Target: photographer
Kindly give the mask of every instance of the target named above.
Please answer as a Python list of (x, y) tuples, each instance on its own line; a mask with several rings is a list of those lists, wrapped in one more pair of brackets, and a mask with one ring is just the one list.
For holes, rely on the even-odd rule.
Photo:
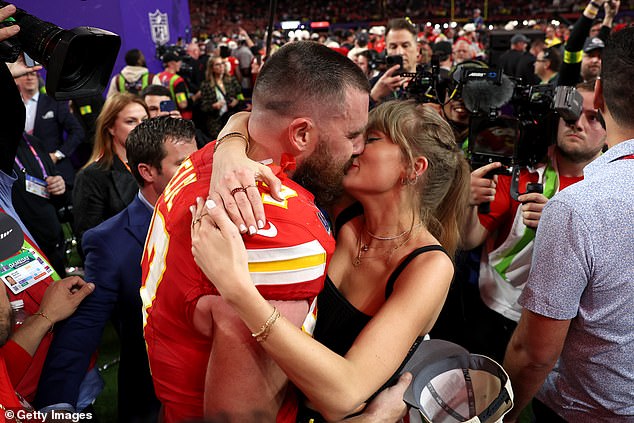
[(374, 107), (384, 101), (399, 98), (400, 94), (399, 91), (408, 79), (400, 74), (403, 72), (408, 73), (416, 73), (417, 69), (418, 46), (417, 39), (417, 32), (416, 28), (409, 19), (405, 18), (391, 19), (388, 23), (386, 35), (386, 52), (388, 56), (397, 56), (401, 57), (402, 65), (394, 65), (388, 68), (385, 72), (370, 80), (371, 87), (370, 100), (370, 108)]
[[(531, 263), (534, 236), (545, 204), (557, 192), (583, 179), (583, 168), (600, 155), (605, 143), (606, 134), (593, 105), (594, 83), (586, 83), (576, 86), (583, 99), (582, 113), (576, 122), (568, 123), (559, 118), (555, 145), (550, 147), (547, 159), (532, 171), (523, 168), (520, 173), (519, 188), (522, 192), (527, 183), (543, 183), (543, 193), (531, 192), (520, 195), (517, 202), (511, 198), (511, 176), (499, 175), (491, 179), (484, 177), (491, 171), (502, 167), (499, 162), (489, 164), (472, 172), (471, 185), (470, 218), (463, 233), (464, 248), (468, 250), (484, 243), (480, 266), (479, 282), (480, 296), (485, 306), (475, 319), (465, 319), (475, 325), (469, 332), (473, 335), (473, 344), (466, 347), (472, 351), (488, 355), (501, 362), (507, 344), (519, 318), (522, 309), (517, 300), (526, 282)], [(490, 214), (478, 213), (478, 205), (490, 201)]]
[[(17, 179), (13, 167), (25, 119), (25, 109), (13, 78), (41, 69), (41, 67), (26, 68), (22, 54), (16, 63), (6, 65), (0, 62), (0, 113), (0, 124), (4, 130), (0, 134), (0, 214), (5, 222), (12, 220), (21, 228), (17, 240), (20, 246), (12, 251), (5, 250), (6, 244), (11, 238), (10, 231), (4, 230), (0, 244), (3, 253), (0, 257), (0, 267), (4, 269), (12, 268), (11, 277), (19, 282), (19, 288), (7, 286), (0, 293), (0, 403), (3, 409), (17, 411), (23, 408), (14, 391), (30, 401), (33, 397), (39, 376), (52, 336), (54, 324), (71, 315), (81, 301), (94, 290), (94, 285), (74, 276), (60, 280), (35, 242), (14, 209), (11, 196), (12, 186)], [(30, 315), (14, 332), (12, 311), (9, 301), (24, 300), (24, 310)], [(0, 42), (13, 36), (21, 29), (16, 25), (0, 29)], [(0, 8), (0, 22), (17, 12), (15, 6), (10, 5)], [(34, 262), (42, 263), (44, 271), (35, 275), (32, 269), (38, 268)], [(16, 260), (17, 248), (25, 260)], [(3, 413), (3, 417), (11, 418), (9, 412)]]

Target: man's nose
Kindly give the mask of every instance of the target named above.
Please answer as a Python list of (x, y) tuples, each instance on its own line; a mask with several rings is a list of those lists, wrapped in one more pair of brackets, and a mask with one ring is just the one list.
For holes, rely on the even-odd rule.
[(353, 145), (353, 156), (359, 155), (363, 153), (365, 147), (365, 143), (363, 137), (357, 137), (352, 141)]

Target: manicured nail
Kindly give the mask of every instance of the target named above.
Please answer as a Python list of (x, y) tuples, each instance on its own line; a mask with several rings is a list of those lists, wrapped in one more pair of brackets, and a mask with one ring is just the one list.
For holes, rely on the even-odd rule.
[(262, 220), (258, 220), (257, 224), (259, 229), (263, 229), (264, 227), (264, 222)]
[(189, 208), (191, 213), (193, 214), (195, 210), (195, 206), (190, 206)]
[(249, 227), (249, 234), (252, 235), (256, 234), (257, 232), (257, 230), (254, 225), (253, 227), (252, 225), (250, 226)]
[(209, 199), (207, 200), (206, 200), (205, 204), (208, 209), (212, 209), (216, 207), (216, 203), (213, 200)]
[(239, 227), (239, 229), (240, 233), (244, 233), (247, 232), (247, 228), (244, 224), (240, 224)]

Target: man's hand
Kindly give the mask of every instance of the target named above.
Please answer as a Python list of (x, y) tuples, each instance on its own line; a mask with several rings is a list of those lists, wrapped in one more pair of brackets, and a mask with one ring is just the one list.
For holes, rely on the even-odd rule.
[(378, 102), (385, 97), (388, 96), (402, 85), (406, 79), (400, 75), (394, 75), (394, 73), (398, 71), (401, 65), (395, 65), (386, 71), (380, 78), (373, 87), (370, 95), (373, 100)]
[[(41, 70), (42, 66), (27, 67), (24, 61), (23, 53), (20, 55), (15, 63), (7, 63), (7, 66), (13, 78), (17, 78), (27, 73), (35, 71)], [(20, 27), (16, 24), (4, 28), (0, 28), (0, 42), (15, 35), (20, 31)], [(0, 22), (4, 21), (16, 12), (16, 7), (13, 5), (8, 5), (0, 9)]]
[(362, 414), (358, 416), (343, 420), (343, 422), (374, 423), (394, 423), (400, 421), (405, 415), (407, 411), (407, 406), (403, 399), (404, 394), (412, 380), (412, 374), (407, 372), (400, 376), (397, 384), (384, 390), (369, 403)]
[(605, 14), (603, 23), (602, 24), (606, 26), (611, 27), (613, 23), (614, 18), (618, 13), (620, 6), (620, 0), (612, 0), (604, 2), (604, 6)]
[(52, 283), (45, 292), (40, 305), (40, 311), (45, 314), (54, 323), (58, 322), (65, 319), (71, 315), (85, 298), (94, 291), (95, 287), (94, 283), (88, 283), (79, 277), (75, 276), (71, 276)]
[[(13, 25), (0, 29), (0, 41), (7, 39), (17, 34), (20, 29), (18, 25)], [(0, 21), (4, 21), (11, 16), (16, 12), (16, 7), (10, 4), (0, 9)]]
[(480, 204), (494, 201), (496, 191), (497, 179), (497, 175), (494, 175), (492, 179), (485, 177), (488, 173), (503, 166), (500, 162), (494, 162), (474, 170), (471, 174), (471, 185), (469, 205), (473, 206), (480, 205)]
[(46, 178), (47, 186), (47, 191), (52, 195), (60, 195), (64, 194), (65, 190), (65, 183), (63, 177), (59, 176), (50, 176)]
[(540, 193), (529, 193), (518, 196), (518, 201), (522, 202), (522, 216), (524, 224), (528, 227), (536, 229), (542, 214), (543, 209), (548, 200), (549, 199)]

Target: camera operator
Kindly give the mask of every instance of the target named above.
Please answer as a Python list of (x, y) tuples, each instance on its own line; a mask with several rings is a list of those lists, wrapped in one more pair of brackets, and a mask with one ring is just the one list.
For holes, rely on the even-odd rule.
[[(550, 147), (547, 159), (535, 167), (535, 172), (523, 168), (520, 173), (520, 193), (528, 182), (544, 184), (543, 193), (531, 192), (520, 195), (517, 202), (511, 198), (511, 176), (498, 175), (491, 179), (484, 177), (490, 172), (503, 166), (498, 161), (472, 171), (471, 185), (470, 218), (463, 233), (463, 248), (468, 249), (484, 244), (480, 265), (479, 284), (481, 301), (488, 307), (481, 307), (482, 312), (475, 316), (467, 317), (466, 322), (475, 325), (468, 331), (472, 336), (473, 345), (464, 345), (472, 352), (484, 354), (501, 361), (507, 344), (520, 316), (522, 308), (517, 302), (527, 279), (531, 263), (534, 236), (545, 204), (557, 192), (583, 179), (583, 170), (585, 166), (599, 156), (605, 144), (606, 133), (593, 106), (594, 94), (594, 83), (583, 83), (576, 86), (583, 99), (583, 111), (576, 122), (568, 123), (559, 118), (555, 145)], [(490, 214), (478, 214), (478, 205), (490, 201)]]
[(400, 91), (409, 78), (402, 76), (401, 73), (416, 73), (417, 69), (417, 59), (419, 50), (417, 40), (417, 30), (413, 23), (407, 18), (398, 18), (389, 20), (386, 31), (386, 52), (388, 56), (400, 56), (402, 59), (402, 66), (396, 65), (389, 67), (385, 72), (370, 80), (371, 87), (370, 100), (370, 106), (371, 108), (385, 101), (392, 99), (396, 99), (400, 97)]

